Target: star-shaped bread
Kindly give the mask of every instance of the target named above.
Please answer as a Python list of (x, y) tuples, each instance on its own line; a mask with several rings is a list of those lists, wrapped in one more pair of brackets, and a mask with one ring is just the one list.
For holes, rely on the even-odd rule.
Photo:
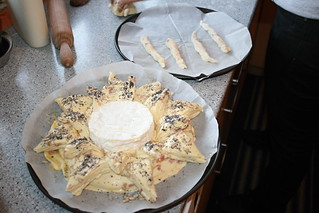
[[(189, 163), (201, 164), (206, 162), (206, 158), (197, 147), (196, 142), (195, 130), (192, 124), (192, 119), (198, 116), (203, 110), (201, 105), (183, 100), (174, 100), (173, 94), (158, 81), (147, 83), (138, 87), (135, 76), (128, 76), (127, 80), (121, 80), (114, 73), (110, 72), (105, 85), (100, 88), (88, 86), (85, 94), (76, 94), (55, 99), (62, 112), (52, 124), (48, 133), (33, 150), (37, 152), (43, 152), (45, 157), (50, 163), (50, 168), (62, 171), (67, 181), (66, 190), (76, 196), (82, 195), (83, 190), (90, 190), (102, 192), (131, 193), (136, 194), (127, 200), (133, 200), (141, 197), (150, 202), (156, 202), (158, 196), (156, 189), (157, 184), (176, 174)], [(95, 144), (90, 137), (90, 130), (88, 126), (88, 120), (93, 112), (105, 104), (114, 101), (123, 101), (138, 102), (147, 107), (153, 118), (152, 135), (149, 141), (129, 150), (111, 151), (105, 150)]]

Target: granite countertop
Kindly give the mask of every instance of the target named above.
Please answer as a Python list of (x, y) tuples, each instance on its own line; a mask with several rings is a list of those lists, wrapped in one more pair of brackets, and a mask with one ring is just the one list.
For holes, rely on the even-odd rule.
[[(108, 0), (92, 0), (87, 5), (80, 7), (71, 7), (67, 3), (74, 36), (74, 50), (76, 54), (76, 64), (71, 68), (65, 68), (59, 63), (58, 52), (51, 43), (43, 48), (30, 48), (16, 32), (13, 27), (6, 30), (11, 36), (13, 40), (13, 47), (9, 61), (4, 67), (0, 68), (0, 95), (1, 99), (0, 118), (0, 131), (1, 135), (0, 144), (0, 212), (69, 212), (47, 198), (38, 188), (33, 181), (25, 163), (25, 153), (20, 143), (25, 122), (36, 106), (49, 94), (60, 87), (67, 81), (75, 75), (90, 69), (123, 60), (116, 50), (114, 43), (114, 37), (116, 29), (125, 19), (113, 15), (108, 8)], [(203, 0), (194, 1), (188, 0), (166, 0), (170, 2), (186, 2), (197, 6), (225, 12), (239, 22), (247, 26), (249, 25), (258, 0), (217, 0), (213, 1)], [(191, 80), (186, 80), (207, 102), (217, 114), (227, 86), (231, 77), (231, 72), (224, 75), (198, 82)], [(158, 4), (161, 0), (144, 0), (151, 5)], [(180, 205), (170, 210), (170, 212), (180, 212)]]

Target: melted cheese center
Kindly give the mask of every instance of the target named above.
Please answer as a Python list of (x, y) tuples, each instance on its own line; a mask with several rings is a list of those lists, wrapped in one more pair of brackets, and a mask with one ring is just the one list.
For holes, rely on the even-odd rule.
[(137, 149), (152, 138), (154, 127), (153, 117), (148, 108), (139, 102), (131, 101), (113, 101), (105, 104), (92, 113), (88, 121), (88, 125), (90, 133), (90, 137), (95, 144), (106, 151), (122, 151), (132, 149)]

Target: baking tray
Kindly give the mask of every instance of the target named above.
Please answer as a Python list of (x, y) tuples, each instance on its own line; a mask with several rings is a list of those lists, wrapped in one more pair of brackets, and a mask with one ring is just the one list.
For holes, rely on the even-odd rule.
[[(180, 79), (187, 80), (192, 80), (201, 81), (205, 79), (214, 77), (222, 75), (227, 73), (231, 71), (237, 65), (235, 65), (213, 73), (209, 75), (202, 74), (196, 77), (172, 73), (171, 74)], [(133, 22), (134, 23), (138, 17), (141, 13), (142, 12), (132, 15), (119, 25), (119, 26), (116, 31), (114, 41), (115, 47), (117, 51), (124, 60), (125, 60), (132, 61), (126, 57), (126, 56), (121, 50), (119, 46), (118, 40), (119, 34), (123, 25), (129, 22)], [(195, 7), (205, 13), (215, 12), (214, 10), (206, 8), (199, 7)]]
[[(170, 208), (180, 203), (194, 193), (203, 184), (215, 167), (216, 161), (221, 157), (220, 148), (219, 130), (215, 119), (209, 119), (212, 114), (212, 110), (202, 98), (192, 89), (190, 85), (174, 77), (168, 73), (157, 70), (152, 70), (144, 68), (134, 63), (127, 61), (123, 61), (92, 69), (87, 72), (81, 73), (72, 78), (63, 86), (46, 97), (37, 107), (27, 120), (24, 128), (22, 140), (22, 145), (26, 152), (26, 163), (32, 178), (40, 190), (50, 199), (62, 207), (75, 212), (85, 212), (86, 210), (68, 203), (59, 197), (53, 195), (45, 186), (45, 182), (41, 183), (41, 181), (47, 181), (42, 176), (37, 173), (37, 169), (47, 169), (47, 166), (39, 161), (38, 156), (32, 149), (47, 131), (50, 126), (47, 121), (52, 113), (57, 113), (58, 106), (54, 105), (54, 101), (56, 97), (64, 96), (72, 94), (82, 94), (81, 91), (85, 90), (84, 86), (90, 85), (99, 87), (104, 84), (108, 72), (113, 71), (119, 76), (126, 77), (133, 73), (141, 80), (140, 84), (144, 84), (152, 80), (161, 79), (165, 87), (172, 89), (175, 93), (177, 100), (185, 99), (189, 101), (194, 101), (208, 107), (202, 115), (201, 122), (197, 121), (197, 125), (213, 125), (213, 127), (207, 128), (199, 133), (205, 135), (204, 138), (199, 139), (199, 141), (205, 139), (206, 136), (216, 135), (214, 142), (207, 144), (203, 147), (211, 146), (211, 151), (205, 153), (208, 158), (206, 166), (201, 170), (202, 172), (194, 183), (188, 187), (184, 192), (165, 203), (156, 207), (148, 206), (135, 210), (138, 212), (159, 212)], [(190, 97), (184, 97), (189, 94), (193, 95)], [(48, 172), (50, 176), (51, 177), (52, 173)], [(36, 167), (32, 166), (34, 162)], [(199, 167), (195, 165), (194, 169)], [(189, 177), (188, 173), (185, 177)], [(63, 188), (66, 187), (62, 184)], [(211, 133), (212, 131), (217, 133)]]

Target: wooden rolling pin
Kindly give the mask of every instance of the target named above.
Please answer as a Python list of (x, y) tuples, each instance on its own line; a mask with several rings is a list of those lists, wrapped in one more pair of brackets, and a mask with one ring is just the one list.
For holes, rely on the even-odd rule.
[(70, 23), (68, 14), (64, 0), (48, 0), (48, 11), (51, 29), (51, 33), (52, 39), (56, 48), (60, 50), (60, 60), (62, 65), (66, 67), (71, 67), (74, 63), (74, 58), (73, 53), (71, 49), (73, 46), (74, 39)]

